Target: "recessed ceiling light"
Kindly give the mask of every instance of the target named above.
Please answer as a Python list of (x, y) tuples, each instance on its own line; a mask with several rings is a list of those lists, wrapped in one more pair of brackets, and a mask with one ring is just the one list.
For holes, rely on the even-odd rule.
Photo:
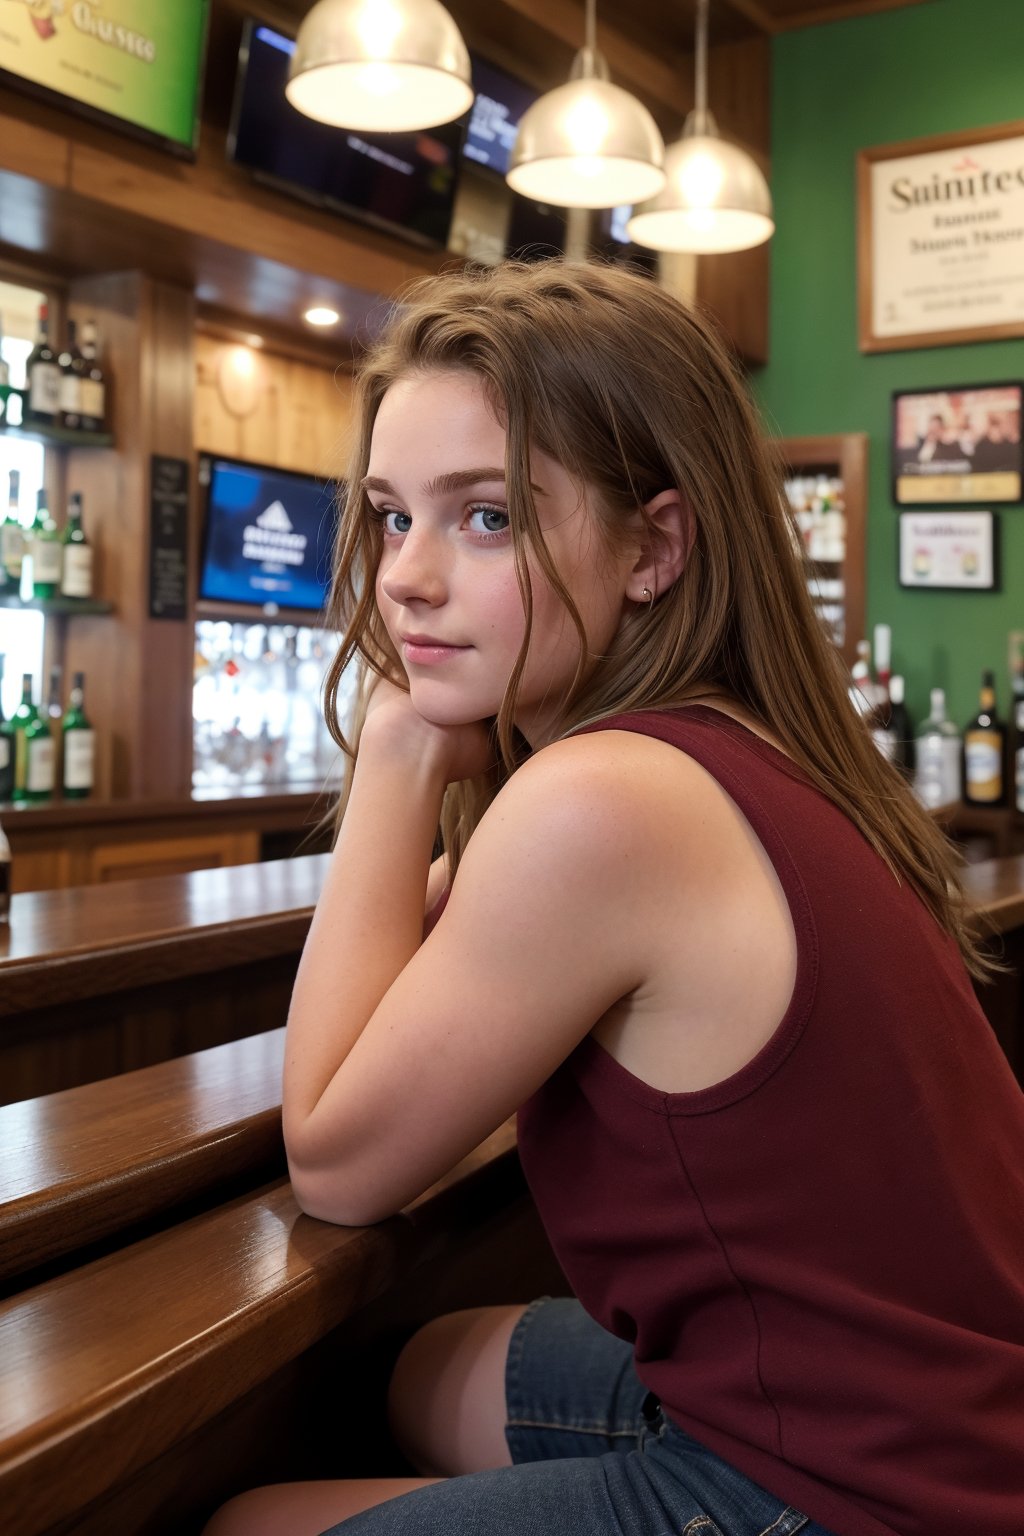
[(332, 308), (324, 306), (313, 306), (304, 313), (304, 320), (311, 325), (323, 327), (335, 325), (340, 319), (339, 313)]

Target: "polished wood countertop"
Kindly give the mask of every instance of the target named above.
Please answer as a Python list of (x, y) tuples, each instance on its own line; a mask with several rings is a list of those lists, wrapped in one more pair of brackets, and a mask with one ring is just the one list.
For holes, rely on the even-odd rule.
[(311, 820), (326, 813), (333, 801), (333, 792), (316, 785), (286, 789), (279, 786), (252, 785), (231, 788), (198, 790), (175, 799), (55, 800), (43, 803), (0, 803), (0, 819), (9, 835), (15, 836), (19, 830), (30, 828), (49, 828), (183, 820), (212, 815), (229, 818), (251, 818), (253, 814), (308, 813)]
[(319, 855), (53, 891), (20, 893), (12, 897), (10, 925), (0, 925), (0, 1019), (42, 1007), (224, 968), (301, 949), (331, 856)]

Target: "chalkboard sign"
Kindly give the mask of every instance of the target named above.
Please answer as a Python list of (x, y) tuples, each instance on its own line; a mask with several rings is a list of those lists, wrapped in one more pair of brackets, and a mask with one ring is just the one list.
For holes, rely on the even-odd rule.
[(149, 613), (152, 619), (183, 620), (187, 615), (188, 581), (187, 535), (189, 461), (158, 455), (151, 455), (150, 508)]

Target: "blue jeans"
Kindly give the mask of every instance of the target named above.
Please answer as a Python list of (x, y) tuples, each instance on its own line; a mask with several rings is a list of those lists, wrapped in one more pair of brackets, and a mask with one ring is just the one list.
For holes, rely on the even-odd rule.
[(507, 1440), (514, 1466), (456, 1477), (397, 1498), (341, 1522), (324, 1536), (796, 1536), (830, 1536), (829, 1532), (755, 1484), (667, 1420), (634, 1373), (631, 1348), (594, 1323), (575, 1300), (543, 1298), (532, 1303), (512, 1334), (506, 1368)]

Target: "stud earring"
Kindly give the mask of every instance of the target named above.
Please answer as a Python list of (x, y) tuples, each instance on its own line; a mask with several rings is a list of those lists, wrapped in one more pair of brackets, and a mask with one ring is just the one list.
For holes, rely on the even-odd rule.
[(649, 609), (653, 604), (653, 594), (649, 588), (645, 586), (642, 592), (643, 599), (647, 602)]

